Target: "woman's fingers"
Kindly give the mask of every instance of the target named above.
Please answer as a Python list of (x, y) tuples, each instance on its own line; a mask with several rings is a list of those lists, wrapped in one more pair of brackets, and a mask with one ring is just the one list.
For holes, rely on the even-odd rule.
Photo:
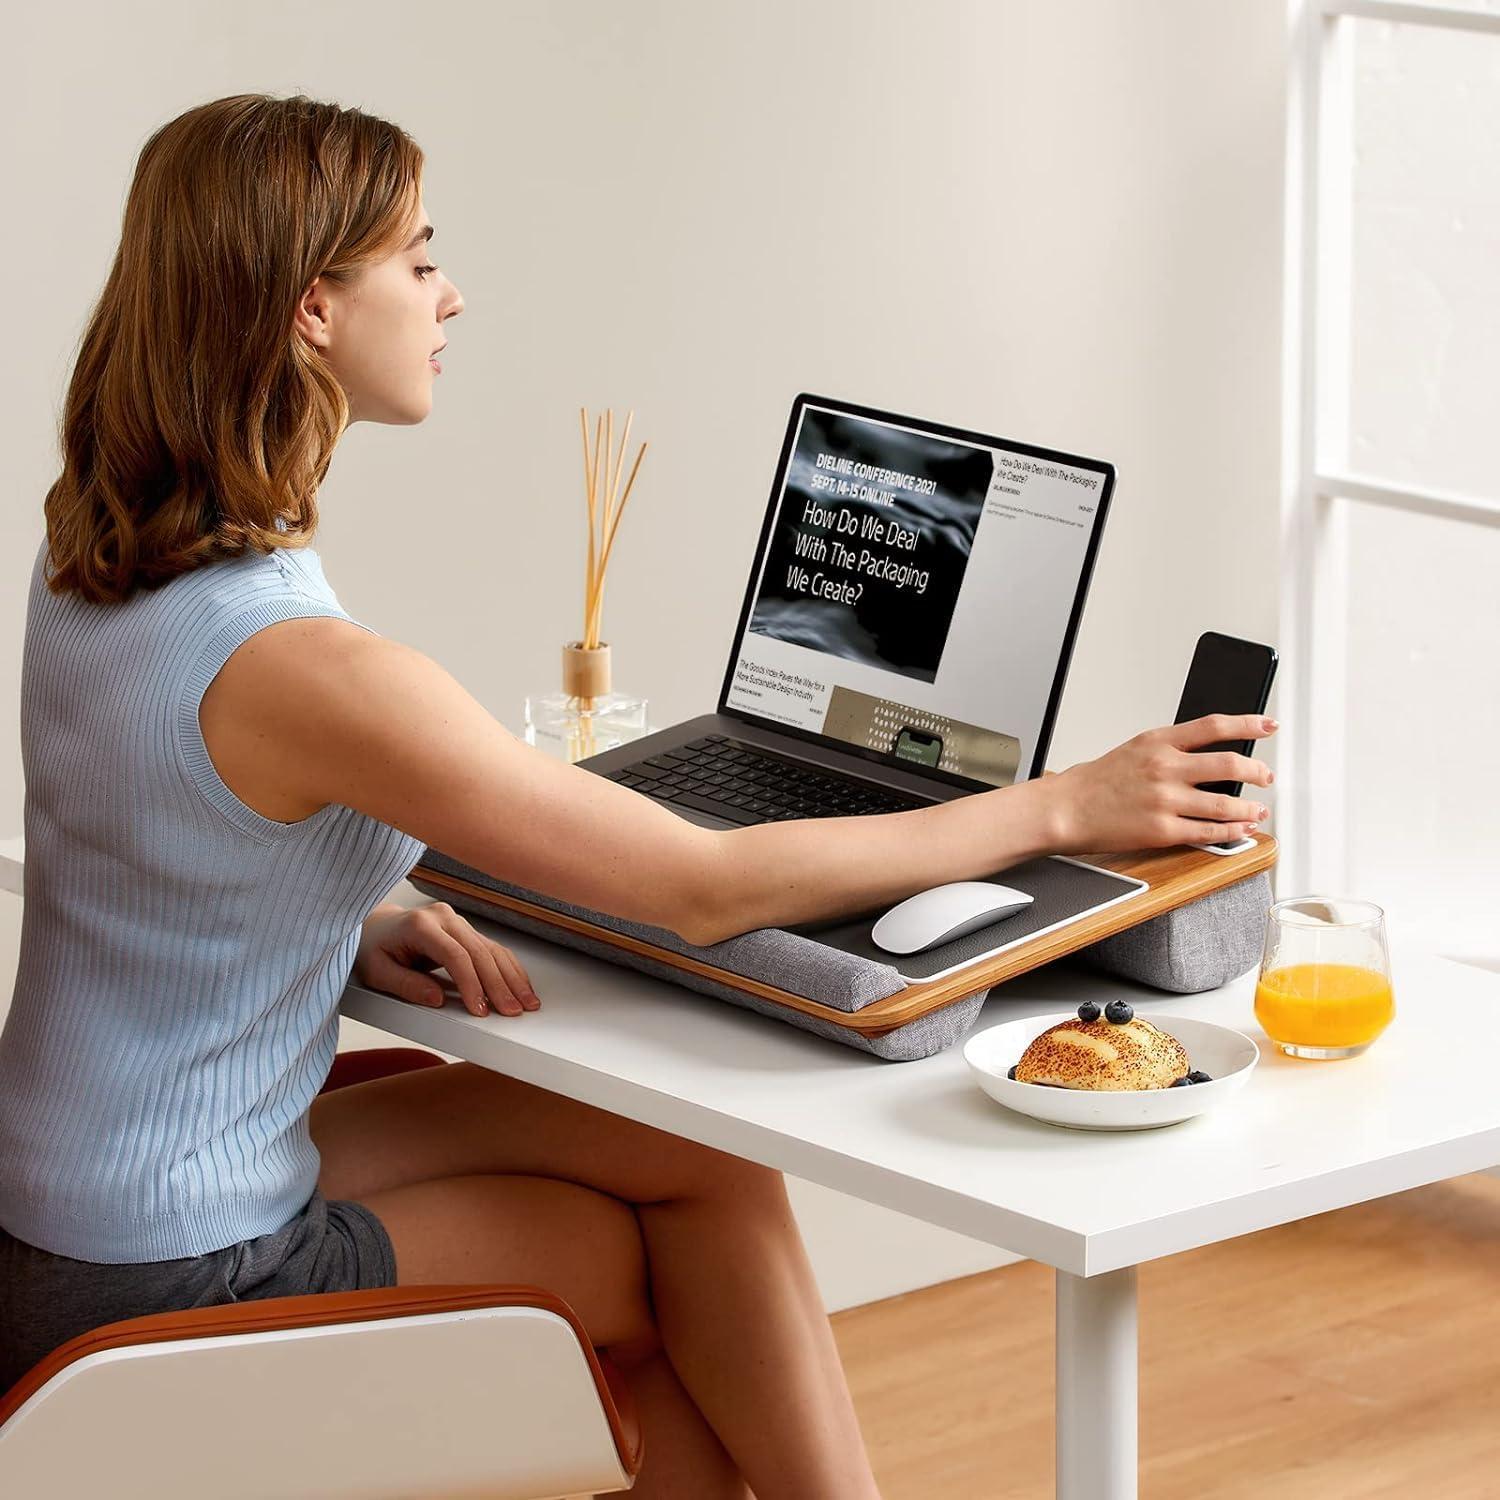
[(1231, 751), (1192, 753), (1190, 760), (1184, 762), (1184, 773), (1195, 783), (1218, 781), (1238, 782), (1258, 786), (1270, 786), (1274, 780), (1274, 774), (1265, 762)]
[(1160, 731), (1169, 743), (1182, 750), (1195, 750), (1203, 746), (1224, 742), (1261, 739), (1273, 734), (1278, 726), (1277, 721), (1258, 714), (1229, 715), (1213, 714), (1168, 727)]
[[(456, 912), (435, 913), (445, 939), (457, 943), (467, 958), (479, 989), (479, 1009), (464, 995), (465, 1004), (478, 1015), (486, 1014), (485, 1000), (504, 1015), (520, 1015), (524, 1009), (539, 1009), (539, 1002), (520, 963), (502, 946), (488, 939)], [(449, 972), (458, 978), (450, 965)]]
[(512, 992), (519, 1000), (523, 1008), (535, 1010), (539, 1008), (540, 1003), (525, 971), (513, 954), (504, 946), (483, 938), (489, 947)]
[(409, 1003), (441, 1008), (447, 996), (441, 983), (426, 976), (425, 971), (414, 966), (401, 963), (388, 952), (376, 949), (366, 961), (366, 976), (373, 986), (386, 992), (395, 994)]
[(490, 943), (468, 925), (454, 934), (469, 954), (482, 983), (485, 995), (493, 1008), (508, 1016), (521, 1014), (522, 1006), (506, 976), (502, 972)]
[(457, 985), (462, 1002), (469, 1011), (478, 1016), (486, 1015), (489, 1009), (484, 986), (468, 948), (440, 924), (430, 937), (441, 963)]
[(1177, 809), (1181, 817), (1198, 822), (1211, 822), (1221, 825), (1229, 823), (1242, 824), (1252, 828), (1269, 816), (1269, 810), (1265, 805), (1243, 797), (1232, 797), (1226, 794), (1205, 792), (1194, 788), (1187, 791)]
[(1257, 825), (1249, 822), (1205, 822), (1186, 818), (1181, 821), (1181, 832), (1177, 841), (1188, 844), (1230, 843), (1253, 835), (1257, 830)]

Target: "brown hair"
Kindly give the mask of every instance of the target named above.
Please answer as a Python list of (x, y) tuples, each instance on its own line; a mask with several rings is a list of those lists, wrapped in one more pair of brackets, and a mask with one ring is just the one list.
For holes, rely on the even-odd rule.
[(243, 94), (190, 108), (155, 132), (141, 151), (125, 208), (120, 245), (83, 337), (66, 398), (61, 434), (63, 469), (44, 501), (54, 594), (74, 590), (91, 602), (117, 602), (213, 561), (244, 552), (308, 546), (317, 522), (316, 494), (349, 416), (345, 392), (318, 352), (292, 327), (297, 302), (315, 277), (353, 285), (368, 264), (391, 253), (408, 230), (419, 199), (422, 152), (404, 131), (383, 119), (307, 98)]

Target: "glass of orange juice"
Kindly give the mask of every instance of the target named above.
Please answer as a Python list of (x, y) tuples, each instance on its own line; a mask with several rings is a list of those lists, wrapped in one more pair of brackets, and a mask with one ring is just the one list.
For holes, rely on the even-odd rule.
[(1257, 1020), (1282, 1052), (1295, 1057), (1328, 1060), (1358, 1056), (1382, 1033), (1395, 1014), (1383, 910), (1372, 903), (1338, 897), (1306, 897), (1280, 901), (1270, 908), (1254, 1009)]

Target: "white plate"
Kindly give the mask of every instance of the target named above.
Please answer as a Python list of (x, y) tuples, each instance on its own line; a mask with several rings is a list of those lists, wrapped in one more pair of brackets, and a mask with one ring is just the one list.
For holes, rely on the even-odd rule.
[(1018, 1082), (1006, 1076), (1033, 1039), (1055, 1023), (1078, 1018), (1076, 1011), (1003, 1023), (974, 1034), (964, 1046), (964, 1057), (981, 1088), (1005, 1107), (1053, 1124), (1080, 1129), (1110, 1131), (1151, 1129), (1176, 1123), (1208, 1111), (1232, 1097), (1248, 1079), (1260, 1056), (1253, 1039), (1230, 1028), (1193, 1018), (1139, 1015), (1178, 1039), (1188, 1053), (1190, 1069), (1210, 1073), (1212, 1082), (1172, 1088), (1124, 1091), (1074, 1090)]

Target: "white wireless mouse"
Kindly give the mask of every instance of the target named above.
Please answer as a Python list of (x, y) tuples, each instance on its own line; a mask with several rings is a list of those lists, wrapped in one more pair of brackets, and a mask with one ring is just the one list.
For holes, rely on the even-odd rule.
[(914, 894), (885, 913), (874, 925), (871, 936), (874, 943), (889, 953), (907, 954), (920, 952), (1018, 912), (1031, 904), (1034, 898), (1030, 894), (993, 882), (967, 881), (946, 884)]

